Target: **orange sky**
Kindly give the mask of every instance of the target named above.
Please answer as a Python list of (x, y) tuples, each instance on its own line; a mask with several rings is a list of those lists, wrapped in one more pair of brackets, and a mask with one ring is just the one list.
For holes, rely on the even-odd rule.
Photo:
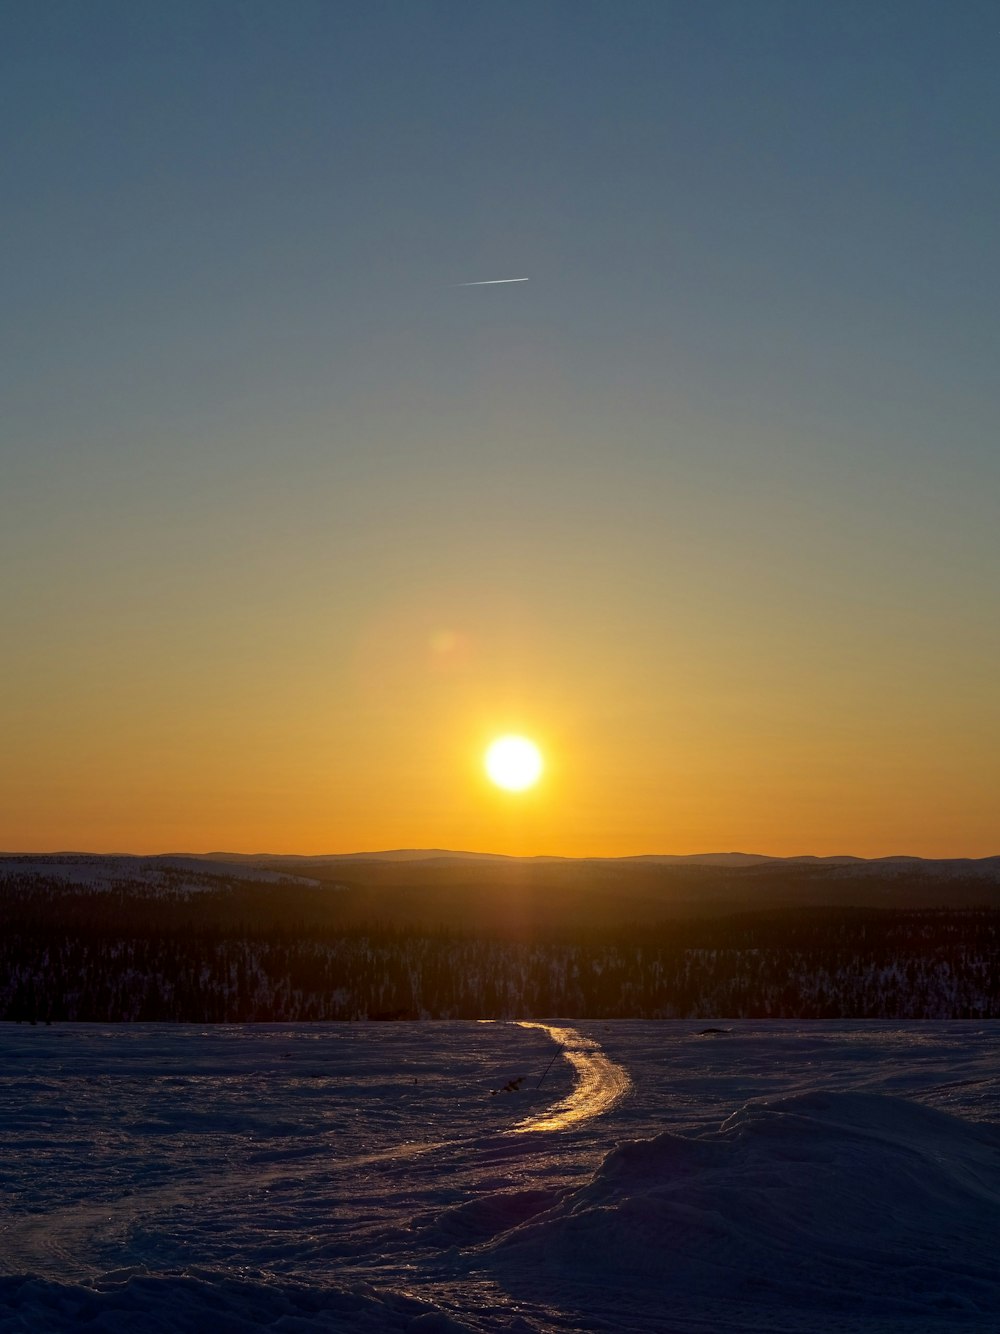
[[(993, 853), (997, 753), (982, 722), (982, 698), (947, 693), (958, 666), (950, 649), (926, 645), (908, 680), (900, 677), (901, 662), (915, 649), (872, 627), (863, 641), (870, 655), (858, 663), (819, 622), (812, 645), (773, 632), (750, 643), (696, 622), (638, 626), (629, 607), (615, 606), (593, 634), (588, 608), (548, 618), (467, 592), (451, 605), (418, 613), (402, 605), (359, 619), (353, 644), (322, 630), (311, 607), (286, 608), (288, 631), (275, 639), (225, 621), (163, 619), (163, 606), (126, 624), (140, 644), (129, 653), (128, 635), (81, 636), (75, 653), (24, 679), (19, 690), (30, 704), (7, 739), (0, 847), (26, 849), (328, 852), (428, 845), (527, 854), (602, 855), (739, 849), (772, 853), (987, 855)], [(491, 737), (513, 729), (534, 737), (546, 755), (547, 769), (537, 788), (518, 794), (500, 792), (483, 775), (481, 755)]]

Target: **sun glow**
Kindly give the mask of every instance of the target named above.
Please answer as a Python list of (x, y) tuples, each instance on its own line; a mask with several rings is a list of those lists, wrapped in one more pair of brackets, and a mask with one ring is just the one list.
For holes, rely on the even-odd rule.
[(535, 784), (541, 775), (543, 767), (543, 758), (537, 746), (526, 737), (515, 735), (505, 735), (492, 742), (485, 754), (484, 763), (487, 774), (496, 785), (509, 791), (521, 791)]

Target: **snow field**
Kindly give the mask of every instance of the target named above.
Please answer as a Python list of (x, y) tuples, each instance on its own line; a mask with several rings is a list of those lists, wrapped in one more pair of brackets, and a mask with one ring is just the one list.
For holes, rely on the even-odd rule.
[(245, 1330), (705, 1331), (936, 1332), (1000, 1329), (1000, 1133), (999, 1024), (739, 1023), (712, 1035), (689, 1023), (553, 1023), (545, 1025), (447, 1023), (196, 1027), (0, 1026), (0, 1330)]

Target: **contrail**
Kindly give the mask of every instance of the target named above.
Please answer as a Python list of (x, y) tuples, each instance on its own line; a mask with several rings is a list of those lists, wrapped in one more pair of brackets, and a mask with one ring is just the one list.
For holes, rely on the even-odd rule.
[(526, 282), (530, 280), (526, 277), (518, 277), (514, 278), (509, 278), (494, 280), (483, 280), (471, 282), (465, 282), (454, 285), (456, 286), (466, 286), (493, 285), (515, 283)]

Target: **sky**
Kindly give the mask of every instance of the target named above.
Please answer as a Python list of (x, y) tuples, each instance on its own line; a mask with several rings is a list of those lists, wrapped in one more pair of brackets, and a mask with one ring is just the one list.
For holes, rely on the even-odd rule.
[[(0, 849), (332, 853), (408, 846), (581, 856), (740, 850), (774, 854), (982, 856), (1000, 853), (1000, 385), (995, 368), (1000, 335), (1000, 15), (979, 0), (674, 0), (323, 1), (10, 0), (0, 8), (0, 291)], [(546, 757), (542, 781), (520, 794), (497, 790), (482, 772), (486, 744), (508, 731), (534, 738)]]

